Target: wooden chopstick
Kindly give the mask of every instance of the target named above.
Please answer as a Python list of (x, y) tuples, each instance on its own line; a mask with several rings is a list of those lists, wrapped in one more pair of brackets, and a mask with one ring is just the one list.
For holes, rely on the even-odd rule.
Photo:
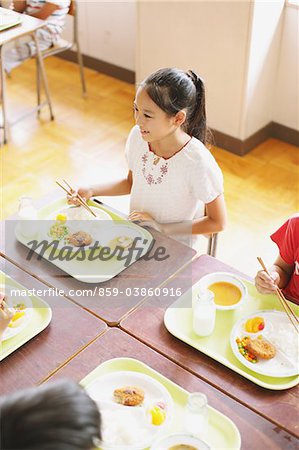
[[(277, 285), (276, 290), (276, 292), (281, 303), (284, 309), (287, 314), (290, 321), (295, 328), (297, 333), (299, 333), (298, 327), (299, 321), (298, 317), (296, 315), (292, 309), (289, 305), (283, 293), (279, 287)], [(261, 257), (257, 257), (258, 260), (263, 269), (271, 279), (273, 279), (272, 278)]]
[[(77, 197), (85, 206), (94, 217), (98, 217), (96, 215), (91, 209), (88, 205), (87, 203), (79, 193), (77, 193)], [(73, 191), (73, 189), (68, 182), (64, 179), (63, 178), (64, 183), (68, 186), (71, 191)]]
[[(96, 217), (96, 215), (84, 201), (79, 198), (78, 199), (78, 200), (81, 206), (82, 206), (93, 215)], [(72, 192), (65, 188), (62, 184), (57, 181), (56, 180), (56, 184), (64, 190), (67, 194), (71, 196), (72, 194)], [(82, 198), (81, 195), (80, 197)]]

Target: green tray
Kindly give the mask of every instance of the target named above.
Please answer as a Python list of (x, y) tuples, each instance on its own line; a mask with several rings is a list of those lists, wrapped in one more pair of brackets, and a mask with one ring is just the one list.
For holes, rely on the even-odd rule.
[[(98, 283), (107, 281), (114, 277), (124, 270), (126, 269), (125, 260), (122, 261), (115, 258), (105, 261), (98, 260), (92, 261), (87, 260), (81, 261), (75, 259), (68, 261), (63, 261), (55, 260), (50, 262), (79, 281), (90, 283)], [(109, 214), (113, 220), (124, 223), (132, 228), (135, 228), (146, 242), (142, 246), (143, 250), (138, 254), (138, 258), (133, 257), (128, 266), (134, 263), (136, 260), (142, 257), (150, 250), (153, 238), (149, 231), (137, 225), (127, 221), (123, 217), (106, 207), (101, 205), (100, 204), (91, 200), (87, 203), (91, 206), (101, 209)], [(49, 217), (51, 213), (59, 210), (67, 206), (65, 196), (41, 208), (38, 212), (39, 219), (43, 220)], [(16, 236), (17, 240), (29, 248), (30, 248), (27, 244), (27, 240), (16, 227)], [(50, 250), (43, 253), (43, 258), (47, 260), (49, 259)], [(36, 252), (38, 255), (40, 251), (38, 248)]]
[[(32, 315), (30, 321), (26, 327), (16, 335), (6, 340), (0, 344), (0, 361), (1, 361), (16, 350), (42, 331), (49, 325), (52, 317), (52, 312), (50, 306), (45, 301), (38, 297), (34, 296), (30, 296), (33, 307)], [(0, 270), (0, 283), (9, 285), (16, 289), (25, 290), (27, 289)]]
[[(179, 432), (182, 421), (185, 406), (187, 402), (188, 392), (151, 368), (138, 360), (129, 358), (116, 358), (107, 361), (101, 364), (84, 378), (80, 383), (84, 387), (86, 387), (101, 375), (119, 371), (133, 371), (145, 374), (160, 382), (169, 392), (173, 399), (174, 403), (174, 414), (173, 421), (170, 432)], [(209, 406), (208, 408), (209, 426), (209, 430), (207, 442), (212, 448), (221, 450), (225, 449), (236, 450), (241, 448), (241, 439), (239, 431), (235, 424), (226, 416), (221, 413), (217, 410)]]
[[(234, 355), (230, 345), (230, 337), (231, 331), (235, 323), (244, 317), (259, 310), (275, 310), (284, 311), (278, 299), (275, 295), (263, 295), (258, 292), (253, 284), (243, 279), (244, 284), (248, 287), (248, 297), (239, 308), (229, 311), (225, 311), (217, 310), (216, 317), (215, 329), (212, 335), (207, 337), (199, 337), (193, 332), (191, 303), (192, 291), (191, 289), (185, 293), (170, 306), (166, 311), (164, 317), (164, 323), (167, 329), (172, 335), (224, 365), (258, 385), (268, 389), (277, 390), (284, 390), (296, 386), (299, 381), (299, 376), (285, 377), (272, 377), (258, 374), (244, 366)], [(289, 303), (297, 315), (299, 307), (289, 302)]]

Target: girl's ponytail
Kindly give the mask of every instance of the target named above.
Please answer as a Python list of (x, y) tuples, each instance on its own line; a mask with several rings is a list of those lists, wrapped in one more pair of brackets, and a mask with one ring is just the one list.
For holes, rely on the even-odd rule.
[(193, 82), (196, 89), (196, 101), (193, 110), (190, 115), (187, 121), (186, 126), (186, 132), (190, 135), (195, 137), (201, 141), (205, 146), (208, 142), (208, 131), (206, 121), (205, 91), (204, 83), (200, 76), (191, 70), (185, 73), (190, 77)]

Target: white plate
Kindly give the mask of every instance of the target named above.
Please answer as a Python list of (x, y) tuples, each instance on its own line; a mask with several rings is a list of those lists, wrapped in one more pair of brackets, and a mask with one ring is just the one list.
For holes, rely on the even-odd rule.
[(28, 324), (31, 318), (32, 314), (32, 308), (33, 308), (31, 299), (27, 296), (15, 296), (11, 295), (11, 290), (16, 288), (7, 284), (1, 284), (0, 287), (1, 292), (5, 293), (5, 300), (8, 307), (12, 308), (16, 306), (17, 304), (21, 303), (26, 304), (25, 315), (16, 322), (16, 326), (12, 328), (8, 327), (5, 331), (2, 337), (3, 341), (7, 340), (15, 336), (21, 332)]
[(71, 247), (76, 251), (81, 248), (86, 250), (93, 246), (97, 242), (101, 247), (104, 244), (103, 237), (108, 229), (109, 230), (113, 223), (111, 216), (100, 208), (94, 207), (90, 207), (97, 217), (92, 216), (85, 208), (73, 206), (61, 209), (50, 215), (49, 220), (46, 222), (44, 227), (41, 221), (42, 226), (42, 230), (40, 234), (41, 238), (50, 242), (56, 240), (50, 236), (49, 233), (51, 226), (55, 224), (57, 215), (62, 214), (67, 216), (67, 220), (65, 224), (69, 229), (70, 234), (80, 231), (84, 231), (90, 234), (92, 238), (92, 242), (88, 246), (76, 247), (62, 239), (58, 244), (56, 248), (60, 250), (65, 247)]
[[(140, 373), (129, 371), (121, 371), (108, 374), (100, 377), (87, 386), (86, 390), (91, 397), (96, 401), (99, 406), (102, 416), (103, 428), (102, 426), (103, 441), (100, 447), (105, 450), (110, 450), (115, 449), (120, 450), (141, 450), (149, 447), (154, 439), (158, 438), (167, 429), (171, 422), (173, 413), (173, 401), (169, 393), (165, 387), (151, 377)], [(139, 406), (134, 407), (121, 405), (116, 403), (113, 398), (113, 393), (115, 389), (124, 387), (127, 386), (132, 386), (143, 389), (145, 395), (144, 402)], [(158, 402), (163, 402), (166, 406), (166, 419), (160, 426), (151, 425), (148, 410)], [(121, 431), (123, 437), (117, 442), (108, 441), (110, 436), (116, 437)], [(131, 435), (126, 437), (125, 435), (130, 427)], [(106, 426), (104, 424), (109, 424), (110, 428)], [(132, 440), (133, 435), (135, 439)]]
[(168, 450), (172, 447), (176, 445), (186, 445), (191, 446), (199, 450), (210, 450), (210, 446), (200, 439), (196, 437), (189, 434), (181, 433), (176, 433), (163, 437), (154, 442), (150, 450)]
[[(277, 377), (285, 377), (294, 376), (299, 373), (298, 362), (298, 337), (286, 314), (282, 312), (274, 310), (261, 310), (247, 316), (236, 323), (231, 332), (230, 342), (233, 352), (240, 362), (248, 368), (257, 373), (268, 376)], [(269, 360), (264, 360), (260, 359), (257, 363), (252, 363), (246, 360), (240, 353), (236, 342), (236, 338), (241, 338), (245, 336), (249, 336), (253, 339), (253, 333), (247, 333), (244, 327), (247, 320), (256, 316), (264, 318), (265, 326), (264, 330), (256, 333), (256, 336), (261, 335), (275, 346), (277, 351), (276, 356)], [(293, 352), (292, 356), (286, 354), (283, 350), (285, 339), (279, 335), (283, 334), (285, 329), (290, 330), (294, 339)]]
[(206, 289), (212, 284), (219, 282), (225, 282), (230, 283), (239, 288), (241, 292), (241, 297), (238, 303), (232, 305), (224, 306), (216, 304), (216, 308), (220, 310), (231, 310), (235, 309), (241, 305), (247, 296), (247, 289), (245, 285), (237, 276), (227, 272), (214, 272), (204, 276), (194, 285), (192, 289), (193, 295), (197, 295), (196, 294), (200, 287)]
[[(145, 247), (143, 242), (145, 238), (142, 230), (138, 229), (135, 225), (125, 224), (122, 223), (120, 224), (115, 223), (112, 227), (106, 227), (102, 230), (101, 241), (103, 244), (103, 246), (111, 248), (111, 251), (113, 251), (113, 247), (111, 246), (111, 242), (115, 239), (121, 237), (127, 237), (136, 243), (136, 249)], [(124, 249), (122, 254), (126, 254), (130, 249)]]

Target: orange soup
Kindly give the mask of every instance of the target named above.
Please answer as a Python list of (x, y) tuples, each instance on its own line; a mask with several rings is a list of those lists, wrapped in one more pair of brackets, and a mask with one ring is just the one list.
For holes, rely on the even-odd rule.
[(229, 306), (237, 304), (240, 301), (242, 294), (239, 288), (231, 283), (227, 282), (217, 282), (210, 285), (208, 289), (214, 293), (215, 299), (215, 304), (221, 306)]

